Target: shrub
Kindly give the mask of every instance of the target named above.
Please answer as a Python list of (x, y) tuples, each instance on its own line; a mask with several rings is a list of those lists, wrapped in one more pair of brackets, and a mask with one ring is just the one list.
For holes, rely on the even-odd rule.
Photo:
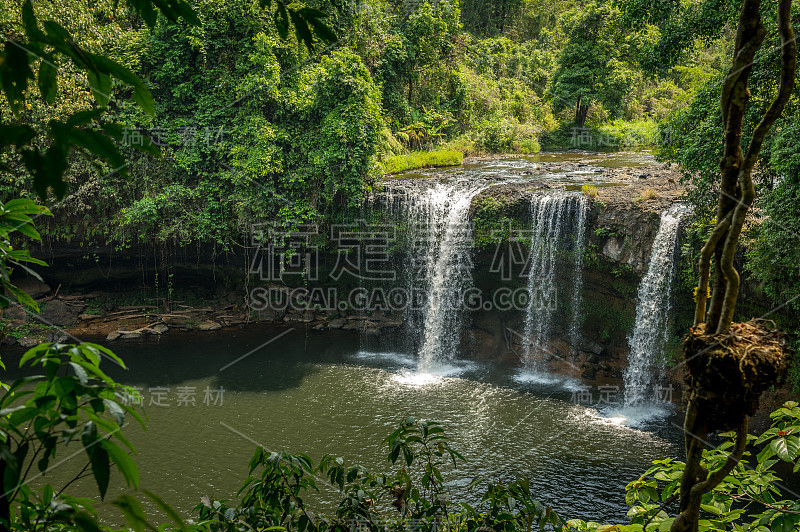
[(598, 196), (598, 188), (594, 185), (584, 184), (581, 188), (583, 195), (589, 198), (594, 198)]
[(476, 140), (482, 150), (489, 153), (535, 153), (541, 150), (538, 140), (539, 129), (531, 125), (520, 123), (516, 118), (494, 115), (489, 118), (478, 121), (475, 128), (479, 133)]
[(658, 124), (655, 120), (649, 119), (636, 121), (613, 120), (597, 127), (597, 137), (604, 145), (617, 147), (652, 146), (657, 144), (659, 134), (658, 129)]
[[(796, 471), (800, 470), (800, 441), (796, 433), (800, 424), (800, 407), (796, 401), (789, 401), (770, 415), (773, 425), (759, 436), (747, 435), (753, 451), (744, 454), (755, 458), (741, 459), (723, 481), (703, 499), (708, 501), (701, 505), (703, 512), (699, 525), (700, 532), (709, 532), (725, 530), (772, 531), (795, 531), (799, 520), (800, 501), (786, 498), (783, 492), (793, 493), (783, 485), (774, 468), (780, 462)], [(626, 486), (626, 503), (631, 507), (627, 514), (631, 519), (631, 524), (611, 526), (577, 520), (568, 521), (569, 530), (597, 532), (604, 530), (669, 530), (675, 518), (668, 515), (667, 503), (675, 500), (680, 492), (680, 485), (685, 463), (674, 458), (653, 461), (654, 466)], [(718, 434), (724, 441), (713, 449), (702, 450), (704, 467), (710, 472), (718, 471), (727, 460), (734, 445), (735, 432)]]
[(650, 188), (648, 188), (643, 191), (641, 195), (634, 200), (637, 201), (648, 201), (653, 200), (658, 198), (658, 195), (656, 191)]

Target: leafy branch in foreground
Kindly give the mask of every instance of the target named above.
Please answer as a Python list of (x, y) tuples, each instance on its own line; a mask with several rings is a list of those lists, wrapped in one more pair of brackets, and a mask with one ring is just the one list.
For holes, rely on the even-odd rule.
[[(0, 529), (35, 531), (61, 529), (97, 530), (96, 513), (92, 499), (69, 496), (65, 491), (74, 482), (87, 477), (95, 478), (100, 498), (104, 498), (110, 485), (112, 465), (121, 473), (127, 485), (138, 490), (139, 472), (130, 454), (136, 451), (122, 433), (128, 415), (144, 426), (142, 418), (128, 403), (135, 390), (115, 382), (100, 369), (102, 357), (124, 368), (123, 362), (107, 348), (94, 344), (67, 345), (44, 343), (26, 352), (20, 361), (20, 365), (39, 369), (45, 373), (16, 380), (0, 399), (0, 477), (3, 483), (0, 498)], [(33, 478), (44, 475), (58, 465), (52, 462), (77, 441), (86, 453), (86, 462), (76, 475), (59, 487), (46, 484), (36, 491), (28, 484)]]
[[(522, 477), (509, 483), (489, 482), (480, 478), (473, 480), (469, 488), (486, 487), (478, 505), (460, 503), (460, 511), (448, 506), (451, 492), (444, 467), (455, 466), (465, 459), (450, 446), (449, 439), (439, 423), (407, 417), (384, 441), (389, 450), (388, 462), (401, 467), (392, 474), (376, 474), (357, 464), (346, 465), (341, 457), (325, 455), (316, 466), (308, 455), (266, 451), (259, 446), (250, 462), (250, 474), (239, 493), (243, 494), (240, 505), (229, 507), (226, 502), (204, 497), (196, 509), (199, 519), (195, 526), (214, 531), (265, 530), (292, 530), (316, 532), (326, 530), (423, 530), (450, 529), (470, 532), (490, 528), (498, 531), (527, 530), (559, 530), (567, 523), (550, 508), (532, 499), (529, 479)], [(328, 482), (342, 497), (334, 516), (317, 515), (305, 502), (306, 493), (320, 491), (318, 481)]]
[(27, 199), (12, 199), (4, 204), (0, 204), (0, 309), (8, 307), (11, 301), (7, 294), (12, 296), (19, 303), (25, 305), (38, 312), (38, 305), (29, 295), (15, 286), (11, 281), (11, 276), (15, 267), (19, 267), (35, 278), (41, 280), (37, 272), (25, 264), (47, 265), (44, 261), (31, 257), (29, 250), (22, 248), (16, 250), (11, 241), (12, 235), (16, 232), (34, 240), (40, 240), (41, 236), (34, 227), (32, 215), (38, 216), (51, 214), (47, 208)]
[[(751, 452), (745, 451), (742, 459), (736, 461), (735, 465), (711, 491), (703, 495), (700, 507), (702, 514), (697, 526), (701, 532), (721, 531), (758, 532), (795, 532), (800, 529), (800, 500), (786, 498), (787, 490), (774, 469), (781, 463), (791, 465), (796, 474), (800, 469), (800, 407), (796, 401), (790, 401), (770, 414), (772, 421), (771, 427), (758, 436), (748, 434), (746, 438), (756, 456), (755, 462), (745, 457), (751, 456)], [(630, 507), (628, 512), (631, 522), (627, 525), (614, 525), (618, 531), (668, 531), (677, 517), (670, 517), (672, 502), (676, 500), (687, 464), (674, 458), (653, 461), (654, 466), (626, 486), (626, 502)], [(721, 470), (732, 456), (738, 440), (734, 431), (719, 434), (725, 440), (715, 448), (703, 450), (701, 464), (712, 475)], [(571, 519), (568, 523), (574, 530), (599, 532), (612, 526)]]
[[(715, 227), (701, 251), (694, 323), (682, 345), (688, 372), (688, 403), (684, 426), (687, 459), (680, 486), (680, 513), (669, 528), (673, 532), (698, 532), (701, 508), (706, 498), (738, 464), (745, 451), (749, 416), (755, 412), (761, 392), (785, 379), (791, 357), (784, 336), (758, 320), (745, 323), (732, 323), (740, 286), (740, 277), (733, 263), (745, 219), (755, 198), (755, 191), (752, 174), (766, 136), (783, 111), (792, 94), (796, 72), (797, 50), (792, 23), (791, 0), (776, 0), (777, 30), (781, 40), (779, 85), (771, 102), (752, 133), (749, 143), (743, 150), (742, 141), (743, 126), (750, 96), (748, 85), (755, 58), (768, 33), (762, 18), (762, 0), (742, 0), (732, 63), (720, 89), (724, 147), (720, 167), (720, 185)], [(712, 472), (701, 464), (709, 432), (736, 430), (736, 443), (731, 454), (720, 468)], [(708, 298), (712, 261), (714, 266), (713, 287)]]

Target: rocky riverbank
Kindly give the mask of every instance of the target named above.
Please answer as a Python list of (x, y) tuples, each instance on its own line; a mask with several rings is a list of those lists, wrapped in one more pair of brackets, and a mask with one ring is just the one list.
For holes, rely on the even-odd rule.
[[(206, 300), (194, 305), (188, 305), (181, 301), (160, 301), (156, 304), (118, 304), (120, 293), (93, 292), (66, 295), (39, 281), (25, 280), (20, 283), (35, 299), (41, 310), (39, 315), (15, 305), (1, 314), (0, 345), (31, 347), (43, 342), (63, 342), (85, 338), (104, 337), (107, 342), (137, 340), (170, 332), (193, 331), (209, 332), (240, 327), (259, 322), (282, 323), (314, 331), (345, 330), (369, 336), (379, 336), (398, 330), (403, 323), (401, 314), (377, 312), (359, 314), (346, 311), (316, 311), (302, 310), (303, 302), (298, 300), (281, 310), (269, 309), (254, 311), (248, 305), (247, 297), (240, 291), (226, 293), (220, 297)], [(279, 291), (288, 291), (283, 285), (269, 285), (264, 288)]]

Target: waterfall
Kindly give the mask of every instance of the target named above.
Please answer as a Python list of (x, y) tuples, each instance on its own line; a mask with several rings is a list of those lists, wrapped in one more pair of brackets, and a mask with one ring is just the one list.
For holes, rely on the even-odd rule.
[[(532, 225), (527, 288), (530, 298), (525, 317), (524, 344), (524, 364), (534, 370), (542, 370), (542, 363), (549, 351), (547, 346), (553, 336), (553, 323), (557, 307), (559, 285), (571, 283), (571, 313), (569, 325), (570, 342), (575, 344), (578, 334), (582, 284), (582, 252), (588, 203), (584, 196), (560, 191), (534, 195), (531, 201), (530, 212)], [(573, 256), (571, 268), (566, 270), (562, 267), (560, 254), (569, 249), (570, 245)], [(568, 271), (570, 279), (566, 280), (560, 272)]]
[(459, 350), (464, 309), (463, 293), (472, 286), (472, 230), (467, 218), (472, 198), (488, 185), (483, 181), (457, 179), (419, 187), (416, 183), (397, 183), (392, 186), (402, 190), (399, 201), (392, 199), (390, 210), (407, 224), (405, 237), (411, 248), (407, 288), (413, 304), (406, 311), (406, 320), (412, 339), (419, 352), (419, 371), (429, 371), (454, 358)]
[(581, 195), (577, 197), (577, 210), (575, 222), (576, 227), (575, 240), (573, 251), (573, 269), (572, 276), (573, 282), (571, 300), (571, 312), (569, 330), (569, 340), (574, 352), (579, 340), (579, 330), (582, 307), (583, 271), (583, 249), (585, 237), (585, 227), (589, 204), (588, 200), (585, 196)]
[(625, 405), (632, 405), (645, 402), (654, 397), (654, 386), (659, 373), (658, 367), (668, 335), (667, 327), (670, 309), (670, 297), (671, 287), (674, 276), (674, 260), (680, 223), (683, 217), (691, 211), (691, 207), (677, 203), (662, 212), (658, 231), (653, 244), (648, 270), (639, 287), (634, 330), (629, 338), (629, 364), (624, 373), (625, 395)]

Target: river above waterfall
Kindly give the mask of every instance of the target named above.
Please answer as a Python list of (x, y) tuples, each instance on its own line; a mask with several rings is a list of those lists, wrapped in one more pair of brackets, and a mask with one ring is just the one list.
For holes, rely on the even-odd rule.
[(464, 164), (452, 167), (420, 169), (387, 176), (387, 180), (392, 181), (434, 176), (457, 176), (461, 177), (472, 176), (487, 179), (529, 179), (534, 176), (544, 177), (556, 183), (570, 184), (590, 182), (607, 183), (611, 185), (622, 185), (626, 183), (615, 182), (611, 177), (619, 175), (620, 170), (635, 168), (652, 168), (660, 166), (650, 150), (641, 149), (634, 151), (625, 151), (605, 153), (573, 151), (561, 152), (545, 152), (533, 155), (473, 157), (464, 159)]
[[(317, 460), (327, 452), (378, 471), (390, 471), (382, 441), (406, 415), (442, 422), (454, 445), (469, 461), (448, 475), (458, 496), (466, 496), (466, 482), (476, 474), (508, 481), (521, 474), (531, 477), (534, 495), (569, 517), (625, 520), (624, 486), (648, 468), (651, 460), (682, 454), (680, 421), (673, 415), (633, 429), (598, 415), (596, 407), (574, 404), (574, 382), (528, 378), (516, 368), (464, 361), (454, 363), (447, 377), (423, 376), (414, 373), (415, 361), (399, 354), (362, 352), (358, 336), (345, 332), (308, 333), (303, 330), (252, 325), (240, 330), (213, 333), (168, 333), (159, 339), (117, 344), (114, 349), (128, 364), (129, 372), (106, 364), (108, 373), (121, 382), (141, 388), (148, 431), (131, 422), (124, 431), (137, 448), (142, 488), (154, 491), (185, 514), (205, 495), (232, 500), (247, 475), (247, 464), (258, 442), (268, 449), (306, 453)], [(83, 462), (83, 452), (48, 475), (55, 482)], [(333, 511), (336, 494), (323, 486), (317, 500), (318, 510)], [(75, 495), (96, 496), (96, 488), (86, 480), (74, 490)], [(104, 503), (100, 514), (115, 517), (116, 511)], [(8, 368), (17, 366), (13, 357), (3, 356)], [(114, 474), (111, 485), (119, 488), (121, 480)], [(283, 333), (281, 337), (265, 347), (259, 346)]]

